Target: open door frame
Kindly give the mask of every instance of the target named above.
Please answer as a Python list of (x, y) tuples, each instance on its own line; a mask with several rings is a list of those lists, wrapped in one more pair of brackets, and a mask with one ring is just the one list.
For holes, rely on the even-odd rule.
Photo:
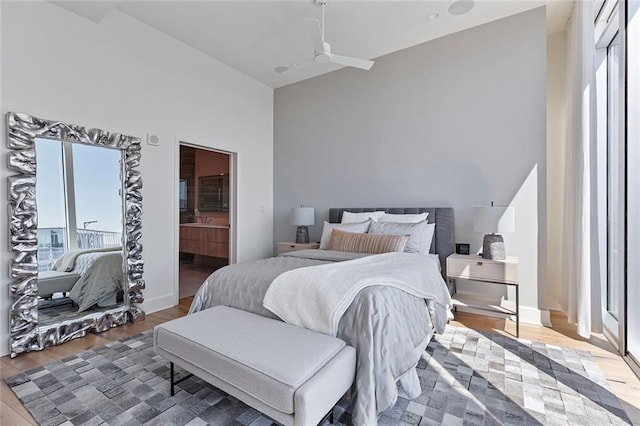
[(229, 252), (228, 254), (229, 264), (237, 263), (237, 200), (238, 202), (237, 189), (238, 161), (239, 153), (219, 146), (214, 147), (208, 146), (194, 138), (175, 137), (175, 151), (173, 199), (174, 203), (174, 235), (173, 239), (174, 263), (174, 305), (179, 304), (179, 232), (180, 228), (179, 199), (180, 159), (180, 146), (186, 146), (203, 150), (221, 153), (229, 156), (229, 198), (230, 202), (229, 211)]

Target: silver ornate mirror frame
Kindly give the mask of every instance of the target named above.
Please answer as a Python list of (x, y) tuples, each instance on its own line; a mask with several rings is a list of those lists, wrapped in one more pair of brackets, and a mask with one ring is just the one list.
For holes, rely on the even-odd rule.
[[(142, 235), (142, 179), (138, 169), (141, 156), (141, 143), (140, 138), (54, 121), (41, 119), (25, 114), (8, 112), (7, 118), (8, 169), (19, 173), (8, 177), (9, 225), (9, 245), (16, 258), (10, 260), (10, 276), (16, 280), (10, 284), (11, 305), (10, 312), (10, 354), (12, 358), (21, 353), (39, 350), (84, 336), (89, 332), (101, 332), (113, 327), (145, 318), (144, 313), (137, 305), (143, 301), (142, 291), (145, 287), (143, 276), (142, 246), (140, 242)], [(80, 318), (45, 327), (39, 327), (38, 315), (37, 222), (36, 187), (36, 163), (35, 138), (48, 138), (122, 150), (122, 175), (124, 229), (123, 236), (123, 266), (126, 285), (124, 306), (103, 312), (85, 315)]]

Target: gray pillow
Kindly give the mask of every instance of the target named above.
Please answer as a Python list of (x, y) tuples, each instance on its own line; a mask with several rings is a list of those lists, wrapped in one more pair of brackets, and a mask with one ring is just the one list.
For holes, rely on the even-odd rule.
[[(426, 220), (416, 223), (405, 223), (383, 222), (372, 222), (369, 228), (369, 233), (376, 234), (399, 235), (408, 235), (409, 239), (405, 247), (404, 251), (410, 253), (429, 253), (429, 249), (431, 242), (430, 240), (427, 245), (425, 240), (428, 236), (429, 232), (425, 232), (428, 225)], [(426, 252), (424, 248), (426, 244)]]

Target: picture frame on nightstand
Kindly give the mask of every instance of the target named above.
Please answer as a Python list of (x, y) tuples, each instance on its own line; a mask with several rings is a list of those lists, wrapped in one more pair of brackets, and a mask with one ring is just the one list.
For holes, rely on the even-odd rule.
[(456, 248), (455, 250), (456, 254), (460, 254), (469, 255), (470, 253), (470, 244), (466, 243), (456, 243)]

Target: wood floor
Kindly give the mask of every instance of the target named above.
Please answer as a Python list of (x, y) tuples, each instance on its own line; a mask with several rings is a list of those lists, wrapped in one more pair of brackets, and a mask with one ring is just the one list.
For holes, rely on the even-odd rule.
[[(560, 313), (552, 313), (552, 328), (538, 327), (521, 324), (520, 336), (524, 339), (589, 351), (597, 362), (614, 393), (618, 396), (634, 425), (640, 425), (640, 381), (602, 335), (597, 335), (588, 340), (579, 337), (575, 331), (575, 327), (567, 323), (566, 317)], [(99, 346), (152, 328), (158, 324), (185, 315), (189, 309), (191, 298), (180, 299), (180, 304), (176, 307), (148, 315), (144, 321), (119, 327), (97, 335), (90, 335), (74, 341), (38, 352), (21, 355), (13, 359), (5, 357), (0, 358), (0, 377), (5, 378), (55, 361), (81, 351)], [(36, 424), (34, 420), (2, 380), (0, 382), (0, 424), (14, 426)], [(456, 319), (450, 323), (459, 326), (511, 335), (516, 331), (514, 323), (500, 319), (461, 313), (456, 313)]]
[(181, 299), (194, 296), (203, 283), (207, 278), (216, 268), (194, 264), (179, 264), (179, 299)]

